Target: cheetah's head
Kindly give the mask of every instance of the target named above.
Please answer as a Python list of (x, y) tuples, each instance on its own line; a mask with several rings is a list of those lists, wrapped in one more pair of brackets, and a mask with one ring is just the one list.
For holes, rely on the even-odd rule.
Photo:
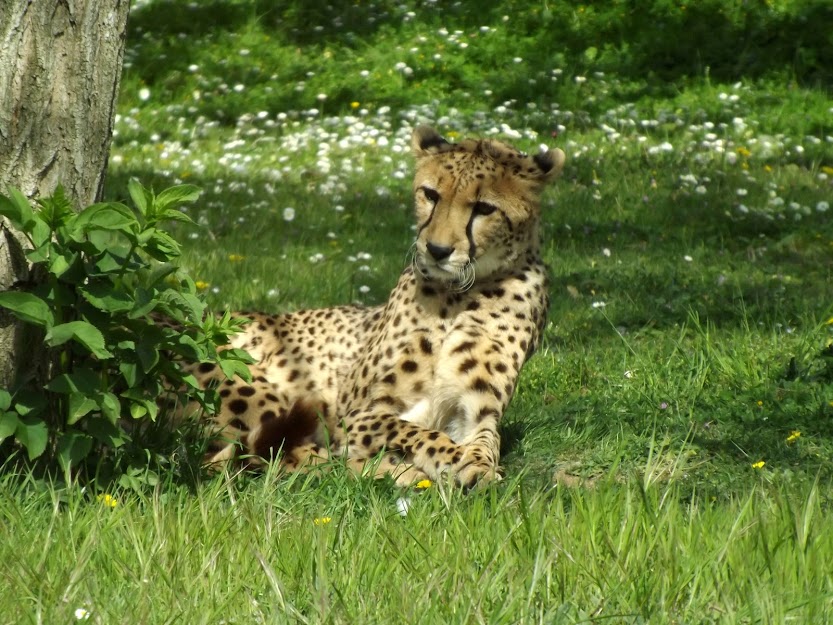
[(538, 250), (539, 195), (546, 184), (560, 173), (566, 157), (558, 148), (529, 157), (501, 141), (466, 139), (457, 144), (449, 143), (430, 127), (421, 126), (414, 129), (411, 148), (417, 160), (414, 187), (418, 230), (414, 266), (425, 279), (441, 282), (457, 290), (467, 290), (475, 281), (513, 269), (530, 250)]

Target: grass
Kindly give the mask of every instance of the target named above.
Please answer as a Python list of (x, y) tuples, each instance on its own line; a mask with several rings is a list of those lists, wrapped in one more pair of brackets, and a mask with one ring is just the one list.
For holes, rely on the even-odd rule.
[[(828, 11), (822, 3), (779, 2), (746, 9), (725, 2), (720, 17), (657, 2), (645, 16), (626, 14), (632, 36), (616, 25), (620, 4), (538, 6), (486, 1), (477, 12), (464, 4), (335, 3), (317, 13), (290, 2), (282, 14), (252, 0), (190, 4), (155, 0), (135, 5), (106, 195), (124, 199), (129, 176), (161, 187), (186, 180), (206, 191), (191, 214), (200, 227), (174, 231), (187, 247), (185, 262), (213, 307), (279, 311), (349, 302), (380, 303), (393, 286), (411, 241), (409, 131), (415, 123), (430, 122), (449, 137), (497, 135), (533, 152), (542, 143), (560, 146), (569, 156), (564, 176), (544, 198), (544, 250), (552, 271), (552, 309), (543, 347), (527, 366), (502, 427), (504, 483), (465, 495), (438, 483), (421, 494), (351, 479), (337, 469), (320, 476), (226, 476), (185, 483), (180, 451), (154, 488), (139, 471), (131, 488), (114, 489), (115, 508), (80, 487), (45, 486), (30, 476), (5, 473), (0, 497), (2, 582), (0, 622), (67, 622), (86, 609), (92, 622), (529, 623), (833, 623), (831, 480), (833, 476), (833, 225), (830, 220), (833, 138), (829, 79), (812, 30)], [(736, 56), (707, 42), (685, 61), (671, 44), (708, 28), (744, 42)], [(788, 48), (794, 24), (811, 24), (801, 50)], [(654, 64), (642, 20), (658, 20)]]
[(831, 518), (824, 511), (818, 484), (802, 495), (762, 485), (722, 501), (681, 498), (676, 487), (647, 478), (624, 485), (607, 483), (595, 489), (528, 490), (514, 477), (498, 488), (467, 496), (436, 484), (422, 494), (409, 494), (408, 516), (398, 516), (395, 498), (403, 496), (382, 484), (359, 482), (335, 472), (320, 480), (310, 477), (213, 480), (202, 487), (198, 495), (171, 487), (149, 494), (128, 494), (114, 502), (94, 501), (78, 491), (37, 493), (6, 479), (0, 513), (15, 530), (15, 541), (0, 544), (4, 562), (15, 562), (3, 582), (27, 622), (69, 622), (78, 610), (86, 610), (94, 622), (418, 623), (735, 622), (827, 622), (831, 615), (829, 570)]

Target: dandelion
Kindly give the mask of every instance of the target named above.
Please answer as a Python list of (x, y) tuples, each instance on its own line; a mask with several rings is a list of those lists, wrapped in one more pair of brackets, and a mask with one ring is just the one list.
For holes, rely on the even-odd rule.
[(761, 460), (752, 464), (751, 467), (754, 469), (761, 469), (766, 465), (765, 461)]
[(801, 432), (797, 430), (793, 430), (786, 439), (786, 443), (790, 444), (797, 440), (801, 435)]
[(198, 290), (202, 291), (207, 289), (210, 285), (210, 283), (200, 280), (195, 281), (195, 286)]
[(115, 508), (118, 504), (118, 500), (117, 500), (109, 494), (101, 494), (96, 498), (104, 505), (108, 507)]
[(356, 101), (354, 101), (350, 103), (350, 107), (353, 109), (355, 109), (359, 108), (360, 104), (360, 102)]
[(91, 617), (89, 611), (84, 608), (77, 608), (74, 612), (74, 616), (76, 620), (87, 620)]
[(293, 221), (296, 215), (295, 209), (291, 207), (288, 207), (283, 209), (282, 215), (284, 220), (288, 222)]
[(328, 517), (321, 517), (315, 518), (312, 523), (316, 526), (323, 526), (330, 523), (332, 520), (332, 518), (327, 516)]
[(737, 154), (741, 156), (746, 158), (750, 156), (751, 154), (750, 150), (749, 150), (745, 147), (740, 146), (736, 150)]
[(831, 317), (824, 323), (827, 325), (833, 325), (833, 317)]
[(228, 256), (228, 260), (232, 262), (239, 262), (245, 259), (245, 256), (237, 254), (231, 254)]
[(420, 481), (415, 485), (415, 488), (422, 490), (430, 488), (432, 485), (432, 481), (429, 479), (424, 479)]
[(758, 407), (762, 407), (763, 406), (763, 402), (762, 400), (758, 400), (756, 403)]

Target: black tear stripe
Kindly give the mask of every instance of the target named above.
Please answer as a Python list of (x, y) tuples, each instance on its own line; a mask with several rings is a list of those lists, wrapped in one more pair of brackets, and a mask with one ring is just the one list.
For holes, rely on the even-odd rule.
[(433, 218), (436, 207), (436, 203), (431, 211), (431, 212), (428, 218), (419, 228), (417, 232), (417, 239), (421, 233), (431, 222)]
[(506, 213), (502, 210), (498, 209), (500, 212), (507, 226), (510, 233), (514, 232), (514, 225), (513, 223)]
[(473, 237), (472, 229), (473, 225), (476, 215), (472, 213), (466, 227), (466, 233), (470, 248), (469, 251), (469, 257), (472, 261), (475, 259), (476, 247)]

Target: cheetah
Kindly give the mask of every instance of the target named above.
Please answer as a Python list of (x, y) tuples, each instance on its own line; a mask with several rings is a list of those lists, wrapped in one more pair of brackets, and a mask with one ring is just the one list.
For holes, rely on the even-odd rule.
[(450, 475), (465, 487), (499, 478), (499, 423), (513, 395), (521, 368), (539, 344), (548, 310), (547, 270), (539, 254), (539, 193), (561, 171), (566, 157), (559, 148), (529, 156), (500, 141), (467, 139), (452, 144), (427, 125), (414, 129), (411, 144), (416, 166), (413, 186), (417, 232), (412, 263), (403, 271), (386, 304), (374, 307), (343, 306), (281, 314), (246, 314), (252, 321), (232, 344), (249, 352), (255, 360), (251, 383), (224, 380), (210, 363), (198, 367), (202, 384), (218, 383), (222, 407), (211, 423), (215, 432), (207, 459), (211, 463), (225, 463), (239, 457), (264, 462), (274, 458), (290, 471), (340, 455), (356, 470), (371, 470), (376, 475), (390, 474), (400, 485)]

